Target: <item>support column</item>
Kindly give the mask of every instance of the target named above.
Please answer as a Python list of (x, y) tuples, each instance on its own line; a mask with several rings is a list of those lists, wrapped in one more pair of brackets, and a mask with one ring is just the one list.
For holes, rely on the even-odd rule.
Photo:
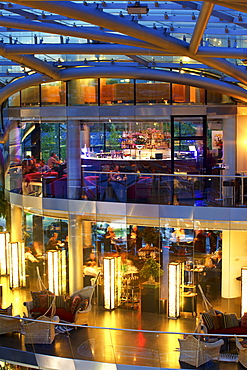
[[(80, 121), (76, 120), (67, 120), (67, 172), (68, 178), (67, 183), (68, 199), (72, 200), (75, 199), (80, 199), (81, 193), (81, 156), (80, 133)], [(69, 257), (69, 292), (71, 294), (78, 290), (83, 288), (83, 256), (82, 233), (82, 222), (81, 217), (71, 212), (68, 216)]]
[(86, 124), (83, 125), (83, 130), (81, 132), (81, 147), (84, 148), (85, 144), (87, 148), (90, 149), (90, 126)]
[(247, 171), (247, 148), (246, 144), (247, 140), (247, 128), (246, 124), (247, 116), (247, 108), (243, 107), (240, 109), (238, 109), (237, 122), (237, 136), (236, 140), (237, 144), (237, 172), (240, 173), (246, 173)]
[(14, 206), (11, 205), (11, 242), (18, 242), (22, 241), (23, 238), (22, 233), (22, 209), (18, 207)]
[(67, 174), (68, 178), (67, 179), (67, 183), (68, 199), (80, 199), (81, 195), (81, 157), (80, 134), (80, 121), (76, 120), (68, 120), (67, 125)]
[(223, 123), (223, 141), (224, 145), (223, 152), (223, 158), (225, 165), (225, 169), (222, 174), (224, 175), (234, 176), (227, 178), (223, 178), (223, 192), (224, 206), (231, 206), (235, 205), (236, 201), (236, 195), (235, 193), (236, 189), (235, 178), (234, 178), (236, 171), (236, 118), (237, 117), (233, 116), (228, 118), (224, 118)]
[(241, 293), (241, 282), (235, 279), (241, 275), (241, 267), (246, 265), (246, 251), (247, 235), (247, 231), (235, 230), (223, 230), (222, 235), (222, 298), (233, 298), (240, 297)]
[(224, 118), (223, 123), (223, 132), (224, 150), (223, 157), (226, 167), (225, 171), (225, 175), (235, 176), (236, 168), (236, 118), (237, 117), (233, 116), (228, 118)]
[(81, 216), (75, 215), (70, 213), (68, 217), (68, 223), (69, 249), (69, 293), (72, 294), (76, 291), (83, 288), (83, 256), (82, 233), (82, 223)]

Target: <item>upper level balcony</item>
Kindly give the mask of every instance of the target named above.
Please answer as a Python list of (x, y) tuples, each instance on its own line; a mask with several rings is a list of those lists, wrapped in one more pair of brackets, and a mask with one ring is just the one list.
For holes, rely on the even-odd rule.
[[(159, 173), (162, 163), (155, 160), (149, 168), (147, 163), (143, 162), (139, 167), (141, 171), (137, 168), (135, 173), (132, 167), (126, 161), (123, 170), (119, 170), (118, 164), (115, 170), (109, 171), (111, 160), (108, 165), (104, 160), (103, 172), (98, 171), (92, 160), (84, 160), (82, 166), (82, 177), (80, 181), (76, 183), (77, 191), (77, 195), (76, 199), (84, 201), (99, 201), (123, 203), (132, 203), (149, 204), (204, 207), (245, 207), (247, 204), (247, 178), (243, 173), (236, 176), (222, 175), (201, 175), (189, 173), (179, 173), (173, 174), (165, 173)], [(42, 173), (37, 171), (23, 175), (21, 167), (15, 166), (11, 167), (8, 174), (6, 176), (5, 187), (8, 191), (29, 196), (49, 198), (68, 199), (68, 184), (67, 169), (62, 165), (51, 171)], [(223, 174), (224, 167), (215, 169)], [(150, 172), (146, 172), (147, 168)]]

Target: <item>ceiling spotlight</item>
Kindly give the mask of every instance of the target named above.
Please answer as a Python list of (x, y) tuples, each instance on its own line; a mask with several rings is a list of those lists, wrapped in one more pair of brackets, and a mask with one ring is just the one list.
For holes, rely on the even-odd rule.
[(192, 16), (192, 20), (196, 20), (196, 17), (193, 11)]
[(149, 9), (147, 5), (145, 4), (140, 4), (140, 1), (137, 1), (133, 4), (135, 5), (129, 4), (127, 7), (128, 14), (147, 14), (149, 11)]
[(241, 23), (243, 20), (241, 13), (240, 13), (238, 17), (238, 19)]
[(168, 12), (165, 12), (164, 17), (167, 21), (169, 18), (168, 14), (166, 13)]

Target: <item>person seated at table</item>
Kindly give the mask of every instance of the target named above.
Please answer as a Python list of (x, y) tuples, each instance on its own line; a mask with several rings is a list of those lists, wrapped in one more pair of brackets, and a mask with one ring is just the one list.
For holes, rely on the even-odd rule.
[(126, 190), (126, 179), (127, 179), (126, 175), (122, 174), (119, 169), (119, 165), (116, 165), (109, 175), (109, 179), (110, 185), (112, 189), (112, 195), (113, 199), (117, 201), (122, 202), (126, 201), (126, 195), (127, 197)]
[(110, 174), (110, 181), (123, 181), (127, 179), (126, 175), (121, 174), (119, 165), (115, 165), (113, 169)]
[(51, 152), (50, 157), (48, 160), (48, 166), (52, 169), (60, 164), (60, 161), (57, 155), (53, 152)]
[(46, 250), (48, 251), (49, 250), (57, 250), (58, 248), (57, 243), (58, 245), (58, 234), (56, 233), (54, 233), (52, 237), (49, 240), (47, 244)]
[(112, 227), (108, 226), (107, 231), (104, 237), (104, 249), (106, 253), (112, 252), (112, 250), (116, 250), (116, 235)]
[(47, 165), (46, 165), (44, 160), (42, 159), (43, 160), (38, 160), (37, 163), (38, 163), (38, 167), (37, 167), (39, 172), (44, 173), (51, 172), (51, 168)]
[(204, 269), (203, 270), (200, 275), (201, 275), (200, 278), (199, 283), (201, 286), (203, 291), (206, 295), (210, 293), (215, 293), (216, 283), (216, 266), (213, 259), (211, 257), (207, 257), (205, 261)]

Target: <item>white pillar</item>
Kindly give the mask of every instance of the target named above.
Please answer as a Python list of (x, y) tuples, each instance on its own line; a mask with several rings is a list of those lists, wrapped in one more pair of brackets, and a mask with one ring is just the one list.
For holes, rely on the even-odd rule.
[(72, 294), (76, 291), (83, 288), (83, 256), (82, 233), (82, 222), (81, 217), (73, 214), (68, 215), (68, 225), (69, 247), (69, 293)]
[(18, 207), (11, 205), (11, 242), (19, 242), (23, 240), (22, 229), (21, 224), (22, 226), (22, 209)]
[(236, 116), (231, 116), (233, 117), (225, 118), (223, 120), (223, 140), (224, 144), (223, 155), (223, 159), (225, 163), (226, 167), (225, 171), (225, 175), (235, 176), (236, 168)]
[(80, 199), (81, 191), (81, 157), (80, 134), (80, 121), (76, 120), (68, 120), (67, 125), (67, 177), (68, 175), (67, 181), (68, 199)]
[(237, 142), (237, 165), (236, 167), (237, 173), (247, 173), (247, 144), (246, 146), (247, 140), (247, 124), (246, 126), (247, 118), (247, 108), (243, 108), (237, 113), (242, 113), (237, 115), (236, 144)]
[(222, 232), (222, 298), (233, 298), (240, 297), (241, 293), (241, 282), (235, 279), (241, 275), (241, 266), (247, 266), (247, 231), (231, 230), (227, 230)]

